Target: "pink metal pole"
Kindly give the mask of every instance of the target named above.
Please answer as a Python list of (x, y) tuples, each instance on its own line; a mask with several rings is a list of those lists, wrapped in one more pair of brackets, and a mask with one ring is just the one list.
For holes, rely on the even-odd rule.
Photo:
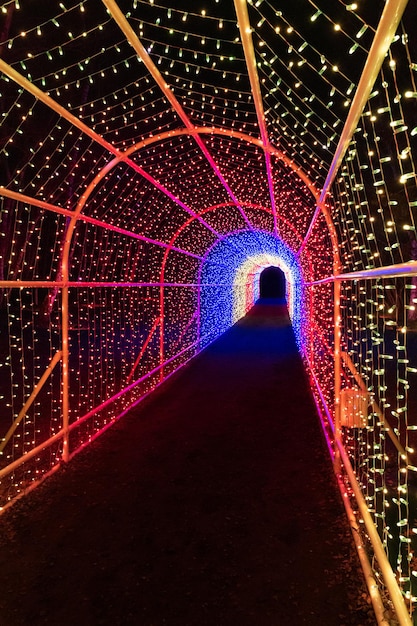
[[(79, 216), (79, 220), (122, 235), (154, 245), (165, 248), (169, 247), (169, 244), (139, 234), (110, 224), (85, 215), (81, 213)], [(34, 206), (59, 214), (72, 218), (74, 212), (20, 193), (8, 189), (4, 187), (0, 186), (0, 195)], [(188, 256), (199, 259), (203, 257), (179, 248), (171, 247), (170, 249), (174, 250)]]
[(158, 316), (155, 321), (142, 347), (135, 362), (129, 375), (126, 381), (128, 384), (132, 378), (137, 367), (147, 347), (153, 336), (160, 321), (160, 317)]
[(340, 473), (340, 459), (339, 446), (341, 442), (341, 421), (340, 402), (341, 380), (341, 311), (340, 307), (341, 285), (337, 280), (334, 284), (334, 408), (335, 438), (335, 454), (334, 463), (336, 473)]
[[(158, 287), (172, 287), (195, 288), (201, 285), (198, 283), (175, 283), (153, 282), (114, 282), (94, 281), (90, 282), (84, 281), (66, 281), (62, 280), (56, 281), (34, 280), (4, 280), (0, 282), (0, 288), (42, 288), (55, 287), (60, 288), (64, 287), (73, 288), (95, 288), (99, 287), (104, 288)], [(215, 286), (217, 283), (210, 283), (205, 286)]]
[[(194, 125), (164, 78), (152, 60), (115, 0), (102, 0), (104, 4), (132, 47), (139, 56), (175, 112), (176, 112), (187, 129), (194, 130)], [(241, 214), (249, 229), (254, 230), (248, 218), (241, 205), (228, 184), (203, 141), (196, 133), (194, 139), (229, 196)]]

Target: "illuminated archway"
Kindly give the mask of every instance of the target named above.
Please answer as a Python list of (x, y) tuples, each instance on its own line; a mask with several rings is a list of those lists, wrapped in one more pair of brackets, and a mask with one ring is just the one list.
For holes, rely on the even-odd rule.
[(233, 322), (235, 322), (245, 315), (260, 297), (260, 276), (265, 269), (272, 266), (280, 268), (284, 275), (287, 289), (286, 296), (291, 318), (294, 318), (295, 305), (294, 298), (294, 292), (295, 288), (294, 283), (295, 276), (288, 263), (280, 253), (261, 252), (247, 258), (239, 267), (236, 272), (234, 281), (233, 298)]
[(200, 337), (204, 346), (226, 330), (245, 314), (259, 296), (259, 276), (262, 270), (272, 265), (280, 267), (285, 275), (288, 288), (287, 293), (291, 318), (298, 345), (302, 349), (304, 342), (304, 334), (303, 330), (305, 313), (304, 293), (302, 272), (295, 254), (284, 242), (270, 233), (258, 230), (253, 232), (243, 231), (231, 234), (213, 245), (201, 267), (200, 314)]

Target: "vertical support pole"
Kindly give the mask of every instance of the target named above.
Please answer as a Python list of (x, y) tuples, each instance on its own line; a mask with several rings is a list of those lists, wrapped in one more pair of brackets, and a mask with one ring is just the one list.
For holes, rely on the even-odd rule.
[(69, 460), (70, 455), (69, 436), (69, 401), (70, 379), (69, 356), (69, 289), (68, 285), (69, 281), (69, 267), (70, 249), (72, 238), (78, 215), (74, 215), (72, 218), (67, 220), (65, 239), (62, 252), (61, 267), (58, 274), (62, 279), (63, 283), (62, 292), (61, 317), (62, 351), (62, 416), (63, 444), (62, 459), (66, 464)]
[(309, 314), (308, 318), (310, 339), (309, 340), (310, 345), (309, 346), (310, 352), (309, 357), (311, 365), (312, 370), (315, 371), (315, 367), (316, 363), (314, 345), (314, 337), (315, 331), (312, 327), (313, 319), (313, 315), (312, 313), (314, 305), (314, 291), (315, 287), (310, 285), (309, 290)]
[[(164, 316), (165, 312), (164, 299), (164, 288), (162, 285), (160, 288), (160, 322), (159, 327), (160, 331), (159, 346), (159, 362), (161, 366), (160, 371), (160, 382), (164, 381), (164, 369), (162, 365), (164, 361)], [(164, 277), (165, 263), (165, 258), (164, 263), (162, 271), (162, 277)]]
[(335, 441), (334, 443), (335, 449), (334, 468), (336, 473), (339, 474), (341, 469), (340, 460), (340, 455), (338, 443), (341, 443), (341, 411), (340, 402), (341, 380), (341, 310), (340, 308), (341, 282), (335, 279), (334, 284), (334, 401), (335, 433), (334, 431)]
[(201, 338), (201, 266), (200, 264), (199, 275), (199, 279), (198, 277), (199, 284), (197, 294), (197, 328), (196, 339), (198, 342), (197, 346), (199, 351), (201, 348), (200, 340)]
[(62, 427), (64, 432), (63, 441), (63, 446), (62, 459), (65, 463), (69, 461), (69, 305), (69, 290), (68, 286), (64, 286), (62, 290), (61, 328), (62, 338), (62, 423)]

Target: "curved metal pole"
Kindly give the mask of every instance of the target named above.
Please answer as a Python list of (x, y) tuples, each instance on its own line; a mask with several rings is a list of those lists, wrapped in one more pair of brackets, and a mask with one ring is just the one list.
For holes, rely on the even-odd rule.
[(234, 129), (227, 129), (223, 127), (207, 126), (197, 126), (189, 129), (184, 128), (173, 130), (165, 131), (149, 137), (129, 147), (124, 153), (126, 157), (137, 151), (154, 143), (181, 136), (188, 135), (201, 135), (199, 134), (221, 135), (240, 140), (256, 146), (264, 150), (277, 158), (292, 170), (302, 181), (307, 187), (312, 194), (314, 198), (318, 201), (320, 193), (312, 181), (295, 162), (272, 144), (263, 147), (262, 140), (241, 131)]
[[(165, 247), (167, 244), (112, 226), (90, 217), (82, 215), (82, 211), (89, 197), (96, 187), (112, 169), (122, 161), (130, 163), (129, 156), (134, 153), (157, 142), (162, 142), (168, 139), (185, 135), (206, 134), (217, 134), (235, 138), (248, 143), (263, 148), (261, 140), (239, 131), (216, 127), (196, 127), (192, 129), (180, 129), (168, 131), (147, 138), (135, 144), (127, 149), (116, 158), (106, 164), (89, 184), (77, 205), (79, 219), (139, 239)], [(271, 144), (264, 148), (270, 154), (279, 159), (295, 173), (305, 184), (317, 201), (319, 193), (314, 184), (295, 163), (279, 150)], [(74, 212), (19, 193), (0, 186), (0, 194), (48, 210), (68, 216), (73, 218)], [(243, 205), (248, 207), (261, 208), (260, 205), (244, 202)], [(197, 258), (198, 256), (176, 247), (176, 250)], [(194, 213), (194, 217), (207, 226), (205, 222), (201, 220), (200, 214)], [(224, 203), (215, 206), (229, 206), (231, 203)], [(279, 220), (285, 220), (280, 214)]]
[[(166, 264), (166, 259), (169, 252), (175, 250), (172, 244), (173, 244), (181, 233), (195, 218), (191, 217), (179, 227), (172, 237), (167, 247), (163, 260)], [(233, 203), (229, 202), (221, 203), (207, 207), (199, 213), (203, 214), (214, 211), (220, 208), (223, 208), (228, 206), (232, 206)], [(290, 221), (278, 214), (277, 216), (293, 233), (301, 242), (301, 236)], [(272, 210), (262, 205), (246, 202), (242, 204), (248, 208), (255, 208), (271, 214)], [(219, 241), (225, 239), (229, 234), (219, 236)], [(207, 251), (202, 258), (199, 259), (204, 262), (207, 257)], [(161, 283), (163, 282), (161, 273)], [(209, 250), (211, 250), (210, 246)]]
[[(251, 144), (262, 147), (262, 143), (260, 140), (238, 131), (233, 131), (229, 132), (225, 129), (214, 127), (198, 127), (191, 129), (181, 129), (173, 131), (167, 131), (158, 135), (150, 137), (135, 144), (105, 165), (97, 174), (87, 187), (82, 195), (72, 216), (80, 215), (89, 197), (96, 187), (114, 167), (122, 161), (131, 163), (129, 156), (135, 152), (156, 142), (179, 136), (191, 134), (218, 134), (236, 137)], [(266, 149), (271, 154), (275, 156), (283, 162), (304, 182), (311, 193), (317, 199), (319, 194), (314, 184), (304, 172), (290, 159), (283, 153), (272, 145), (269, 145)], [(216, 231), (204, 220), (200, 216), (204, 211), (198, 214), (183, 205), (187, 212), (210, 230), (219, 240), (220, 234)], [(332, 232), (335, 233), (333, 223), (328, 212), (324, 212), (332, 241), (336, 236), (332, 236)], [(333, 243), (333, 250), (338, 255), (337, 237), (335, 246)], [(227, 206), (227, 202), (216, 206)], [(340, 272), (338, 263), (336, 272)], [(245, 207), (249, 203), (243, 203)]]
[[(188, 134), (220, 134), (230, 136), (263, 148), (262, 141), (247, 134), (237, 131), (229, 131), (216, 127), (196, 127), (192, 129), (182, 129), (175, 131), (168, 131), (147, 139), (136, 144), (127, 149), (125, 153), (127, 155), (131, 154), (152, 143), (177, 136)], [(276, 148), (272, 145), (269, 145), (264, 148), (268, 153), (275, 156), (291, 169), (302, 181), (307, 187), (317, 202), (320, 195), (315, 185), (305, 173), (290, 159), (281, 151)], [(332, 245), (333, 263), (333, 270), (337, 275), (341, 269), (340, 255), (337, 235), (333, 221), (328, 208), (323, 204), (320, 209), (325, 219)], [(297, 254), (298, 257), (302, 247), (302, 243)], [(247, 203), (242, 203), (245, 207)]]

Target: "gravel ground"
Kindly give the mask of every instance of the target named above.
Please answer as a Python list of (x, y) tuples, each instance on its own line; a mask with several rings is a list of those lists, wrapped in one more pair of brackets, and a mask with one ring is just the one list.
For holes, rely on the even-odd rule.
[(90, 446), (25, 498), (19, 501), (0, 518), (0, 625), (93, 626), (97, 625), (174, 626), (365, 626), (376, 624), (314, 406), (284, 306), (259, 303), (250, 314)]

